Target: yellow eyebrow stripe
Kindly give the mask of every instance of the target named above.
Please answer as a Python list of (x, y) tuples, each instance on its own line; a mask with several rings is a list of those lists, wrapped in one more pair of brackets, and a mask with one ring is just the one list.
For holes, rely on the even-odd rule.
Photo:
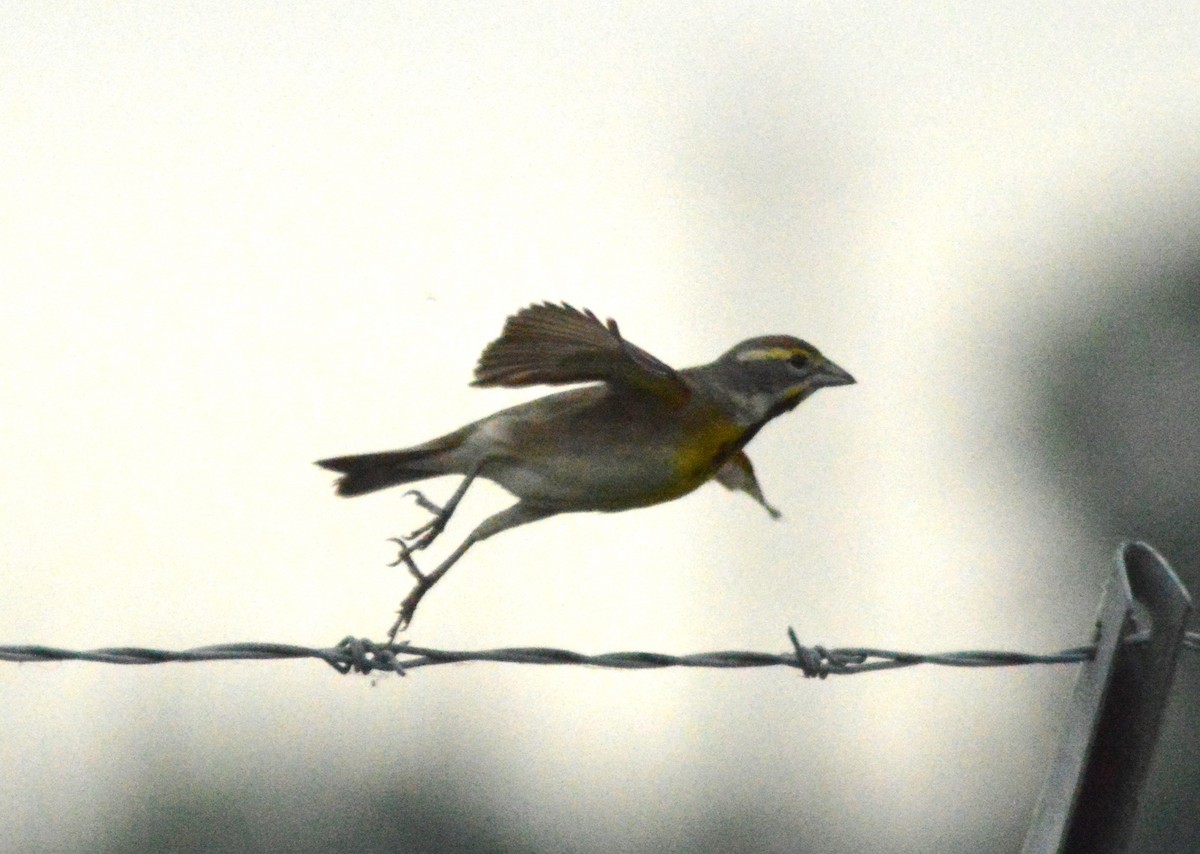
[(752, 361), (773, 359), (776, 360), (787, 360), (798, 354), (808, 354), (804, 351), (799, 349), (781, 348), (771, 348), (753, 349), (738, 353), (736, 357), (738, 361)]

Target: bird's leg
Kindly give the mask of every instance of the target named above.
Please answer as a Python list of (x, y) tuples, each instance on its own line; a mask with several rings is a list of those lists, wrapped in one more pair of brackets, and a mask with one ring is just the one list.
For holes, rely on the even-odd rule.
[(412, 553), (427, 548), (437, 537), (443, 531), (465, 493), (485, 464), (481, 461), (470, 470), (451, 497), (444, 506), (439, 506), (432, 502), (419, 490), (408, 490), (405, 495), (414, 495), (417, 505), (433, 514), (433, 519), (415, 530), (406, 537), (394, 537), (389, 540), (397, 543), (400, 549), (398, 557), (390, 566), (396, 566), (404, 563), (417, 578), (422, 577), (412, 558)]
[(409, 553), (403, 550), (396, 563), (404, 563), (416, 580), (416, 584), (402, 602), (398, 612), (398, 616), (388, 632), (389, 643), (393, 643), (397, 634), (411, 623), (417, 607), (423, 597), (448, 571), (472, 545), (504, 530), (554, 515), (557, 511), (518, 503), (486, 519), (434, 570), (427, 574), (421, 573)]
[(424, 596), (477, 539), (477, 531), (470, 535), (433, 571), (427, 574), (421, 573), (410, 555), (402, 549), (401, 555), (397, 562), (403, 561), (417, 581), (400, 605), (397, 618), (389, 630), (388, 635), (389, 643), (394, 643), (396, 635), (410, 624), (419, 603)]

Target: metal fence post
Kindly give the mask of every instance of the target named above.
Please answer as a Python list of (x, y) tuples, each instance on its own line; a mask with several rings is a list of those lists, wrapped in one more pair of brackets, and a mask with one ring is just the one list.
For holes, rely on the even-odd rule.
[[(1105, 854), (1125, 851), (1135, 826), (1139, 794), (1153, 755), (1191, 605), (1190, 596), (1163, 558), (1144, 542), (1125, 543), (1117, 550), (1115, 571), (1100, 608), (1097, 654), (1079, 675), (1058, 752), (1042, 792), (1023, 849), (1024, 854), (1067, 853)], [(1132, 630), (1149, 630), (1149, 641), (1137, 643), (1120, 642)]]

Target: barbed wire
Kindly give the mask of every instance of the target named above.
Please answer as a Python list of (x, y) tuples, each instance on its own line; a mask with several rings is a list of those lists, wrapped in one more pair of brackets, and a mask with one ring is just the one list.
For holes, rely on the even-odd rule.
[[(821, 678), (930, 664), (953, 667), (1002, 667), (1041, 664), (1072, 664), (1091, 660), (1096, 650), (1094, 643), (1047, 654), (981, 650), (927, 654), (863, 647), (828, 648), (802, 645), (793, 629), (787, 629), (793, 651), (779, 654), (745, 651), (720, 651), (683, 655), (643, 652), (618, 652), (589, 655), (557, 648), (527, 647), (458, 651), (423, 647), (407, 642), (384, 644), (349, 636), (333, 647), (317, 648), (286, 644), (254, 642), (214, 645), (176, 651), (131, 647), (120, 647), (78, 651), (35, 645), (0, 646), (0, 661), (18, 662), (83, 661), (111, 664), (142, 665), (182, 662), (312, 659), (322, 660), (342, 674), (382, 672), (404, 673), (425, 666), (470, 662), (494, 662), (541, 665), (579, 665), (615, 669), (656, 669), (675, 667), (734, 669), (782, 666), (797, 669), (808, 678)], [(1200, 650), (1200, 632), (1186, 632), (1183, 647)], [(1124, 643), (1145, 643), (1150, 633), (1141, 632), (1127, 636)]]

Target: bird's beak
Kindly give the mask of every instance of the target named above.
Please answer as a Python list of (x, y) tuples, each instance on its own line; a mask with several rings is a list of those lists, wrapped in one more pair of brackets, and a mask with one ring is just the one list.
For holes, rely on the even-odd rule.
[(811, 380), (811, 386), (816, 387), (827, 387), (854, 384), (856, 381), (852, 375), (831, 361), (825, 360), (816, 371)]

